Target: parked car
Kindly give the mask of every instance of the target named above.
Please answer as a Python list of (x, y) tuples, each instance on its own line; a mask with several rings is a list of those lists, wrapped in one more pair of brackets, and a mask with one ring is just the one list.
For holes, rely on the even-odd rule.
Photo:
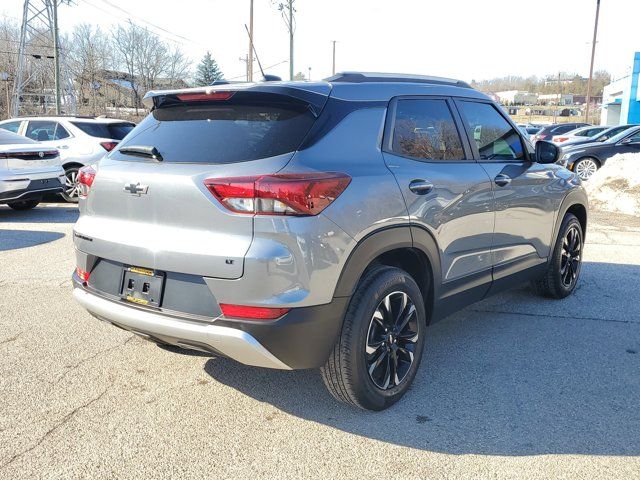
[(581, 127), (563, 134), (552, 136), (552, 142), (559, 144), (566, 145), (581, 141), (582, 140), (587, 140), (610, 128), (606, 126), (589, 126), (585, 127)]
[(531, 137), (531, 141), (534, 145), (539, 140), (545, 140), (549, 141), (555, 135), (564, 134), (571, 131), (584, 126), (589, 126), (589, 124), (583, 123), (575, 123), (568, 123), (554, 124), (544, 127), (536, 134)]
[(131, 122), (114, 119), (87, 117), (72, 117), (54, 116), (52, 117), (39, 117), (17, 118), (0, 122), (0, 129), (11, 131), (37, 141), (48, 147), (59, 149), (66, 176), (65, 188), (61, 194), (67, 202), (78, 202), (78, 170), (83, 166), (96, 163), (133, 129), (135, 124)]
[(595, 142), (577, 145), (570, 145), (563, 149), (559, 162), (577, 174), (581, 180), (587, 180), (600, 168), (606, 163), (606, 160), (617, 154), (632, 153), (640, 153), (640, 127), (636, 126), (625, 130), (603, 142)]
[(0, 129), (0, 204), (5, 204), (16, 210), (28, 210), (37, 206), (44, 194), (62, 192), (65, 178), (58, 151), (42, 145), (37, 142), (7, 131)]
[(531, 124), (518, 124), (518, 126), (523, 133), (528, 137), (526, 138), (530, 138), (530, 136), (538, 133), (542, 128), (543, 127), (533, 125)]
[(550, 142), (539, 142), (536, 151), (499, 105), (464, 82), (433, 77), (343, 73), (321, 82), (264, 83), (150, 92), (143, 99), (152, 112), (95, 168), (81, 169), (80, 217), (74, 228), (77, 267), (73, 275), (74, 298), (94, 316), (152, 341), (223, 355), (249, 365), (285, 369), (320, 368), (326, 386), (337, 399), (362, 408), (380, 410), (394, 403), (408, 390), (421, 360), (428, 324), (500, 290), (531, 280), (540, 293), (557, 299), (570, 295), (578, 282), (587, 217), (587, 197), (576, 174), (556, 164), (559, 148)]
[(589, 138), (573, 141), (570, 145), (576, 145), (592, 143), (597, 142), (604, 142), (617, 135), (629, 129), (640, 125), (627, 124), (623, 125), (611, 127), (607, 127), (604, 131)]

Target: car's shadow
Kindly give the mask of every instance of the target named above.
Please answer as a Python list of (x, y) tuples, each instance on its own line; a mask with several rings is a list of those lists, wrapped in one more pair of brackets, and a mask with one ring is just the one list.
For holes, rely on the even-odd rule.
[(47, 243), (57, 240), (65, 236), (65, 233), (45, 231), (21, 230), (14, 230), (0, 229), (0, 251), (5, 251), (31, 247)]
[(411, 391), (397, 404), (384, 412), (365, 412), (337, 403), (326, 391), (318, 373), (313, 371), (279, 371), (247, 367), (228, 359), (216, 358), (206, 361), (205, 370), (214, 379), (247, 395), (296, 416), (369, 438), (414, 448), (457, 454), (523, 455), (544, 454), (640, 455), (640, 343), (640, 306), (632, 300), (640, 287), (640, 266), (589, 263), (584, 265), (582, 286), (571, 298), (561, 302), (532, 297), (527, 288), (520, 288), (485, 301), (430, 327), (423, 363)]
[(54, 206), (39, 206), (31, 210), (21, 211), (14, 210), (5, 205), (0, 205), (0, 226), (4, 223), (74, 223), (77, 221), (79, 214), (77, 206), (70, 204), (57, 204)]

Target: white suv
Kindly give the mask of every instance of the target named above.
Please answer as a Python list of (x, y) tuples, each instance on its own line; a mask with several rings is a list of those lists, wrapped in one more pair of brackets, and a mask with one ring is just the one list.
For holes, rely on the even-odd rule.
[(96, 163), (107, 153), (135, 127), (135, 123), (116, 119), (73, 116), (56, 116), (46, 117), (28, 117), (16, 118), (0, 122), (0, 128), (35, 140), (47, 147), (59, 149), (66, 178), (65, 187), (61, 195), (67, 202), (77, 202), (79, 189), (78, 184), (78, 172), (81, 167)]

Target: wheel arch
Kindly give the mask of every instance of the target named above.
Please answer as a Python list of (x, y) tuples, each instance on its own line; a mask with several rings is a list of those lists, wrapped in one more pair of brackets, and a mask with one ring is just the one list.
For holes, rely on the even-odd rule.
[(581, 225), (583, 232), (583, 238), (586, 238), (586, 234), (588, 221), (588, 199), (586, 193), (582, 187), (570, 191), (561, 204), (555, 223), (552, 236), (549, 245), (553, 245), (557, 236), (563, 220), (567, 213), (571, 213), (577, 217)]
[(62, 166), (65, 171), (70, 168), (81, 168), (85, 166), (84, 164), (76, 161), (69, 161), (65, 163)]
[(404, 270), (412, 276), (421, 290), (429, 317), (433, 311), (434, 301), (439, 291), (440, 263), (437, 245), (432, 235), (428, 232), (420, 228), (406, 225), (375, 231), (360, 241), (351, 253), (342, 271), (335, 290), (334, 297), (352, 296), (360, 280), (367, 270), (374, 265), (385, 265), (398, 267)]

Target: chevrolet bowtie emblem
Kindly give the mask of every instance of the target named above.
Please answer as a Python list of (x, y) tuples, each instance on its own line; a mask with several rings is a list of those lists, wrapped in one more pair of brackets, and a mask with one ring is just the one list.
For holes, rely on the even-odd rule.
[(148, 186), (144, 185), (140, 185), (139, 181), (137, 184), (131, 183), (124, 186), (124, 191), (126, 191), (132, 194), (132, 195), (136, 195), (139, 196), (143, 194), (146, 194), (148, 190)]

